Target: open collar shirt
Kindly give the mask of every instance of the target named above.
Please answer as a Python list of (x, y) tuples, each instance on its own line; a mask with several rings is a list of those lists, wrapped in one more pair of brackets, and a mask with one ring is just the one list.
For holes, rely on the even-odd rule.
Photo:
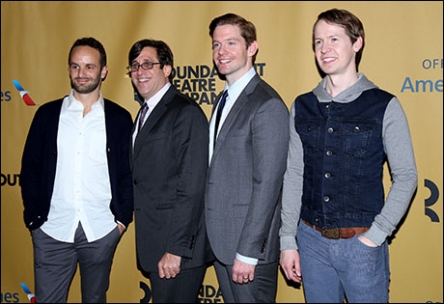
[(113, 214), (110, 209), (111, 191), (107, 160), (105, 115), (103, 98), (101, 93), (97, 102), (93, 104), (90, 111), (84, 116), (84, 107), (82, 103), (74, 98), (72, 90), (68, 97), (64, 98), (60, 115), (57, 139), (57, 166), (54, 186), (48, 220), (40, 227), (45, 233), (57, 240), (65, 242), (74, 242), (75, 232), (80, 222), (88, 241), (91, 242), (103, 237), (116, 227)]

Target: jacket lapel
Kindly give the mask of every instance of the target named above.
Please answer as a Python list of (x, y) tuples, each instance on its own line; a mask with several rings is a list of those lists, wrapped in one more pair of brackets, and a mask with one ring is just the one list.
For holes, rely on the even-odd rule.
[[(134, 156), (136, 156), (140, 148), (141, 140), (150, 133), (152, 129), (158, 122), (163, 115), (168, 109), (168, 105), (173, 99), (177, 91), (177, 89), (172, 84), (168, 90), (155, 107), (148, 117), (138, 135), (136, 136), (134, 144)], [(138, 118), (138, 114), (136, 118)], [(134, 126), (133, 131), (134, 133)]]
[(213, 155), (216, 154), (219, 149), (220, 145), (222, 145), (225, 140), (227, 134), (228, 134), (237, 118), (240, 112), (246, 107), (252, 93), (260, 80), (259, 76), (255, 75), (250, 81), (241, 93), (235, 102), (224, 122), (220, 129), (219, 133), (218, 138), (215, 145)]

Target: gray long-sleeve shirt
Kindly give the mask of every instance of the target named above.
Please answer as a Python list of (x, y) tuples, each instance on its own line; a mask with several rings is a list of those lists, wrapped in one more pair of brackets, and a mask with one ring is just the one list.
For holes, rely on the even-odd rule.
[[(379, 246), (392, 234), (401, 219), (405, 214), (417, 185), (417, 171), (407, 118), (398, 99), (394, 97), (388, 104), (383, 121), (383, 137), (384, 152), (386, 153), (392, 177), (392, 182), (384, 206), (381, 211), (375, 218), (370, 228), (364, 235), (373, 242)], [(298, 225), (300, 217), (301, 201), (303, 185), (303, 147), (299, 136), (295, 129), (294, 121), (295, 113), (294, 102), (291, 107), (289, 124), (290, 132), (290, 138), (286, 172), (284, 176), (282, 209), (281, 214), (282, 222), (280, 230), (280, 250), (298, 249), (296, 238)], [(360, 72), (358, 81), (353, 85), (342, 92), (334, 98), (325, 90), (326, 81), (325, 77), (313, 91), (319, 102), (324, 103), (333, 101), (341, 103), (353, 102), (363, 91), (377, 87)]]

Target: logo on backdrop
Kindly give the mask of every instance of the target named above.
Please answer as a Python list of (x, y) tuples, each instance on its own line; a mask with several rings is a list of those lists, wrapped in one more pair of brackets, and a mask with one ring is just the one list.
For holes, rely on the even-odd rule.
[(6, 185), (13, 186), (15, 186), (19, 184), (19, 179), (20, 175), (18, 174), (5, 174), (1, 173), (1, 185), (2, 187)]
[[(201, 65), (197, 65), (195, 66), (176, 66), (172, 72), (174, 77), (172, 83), (179, 91), (187, 95), (196, 101), (200, 105), (210, 105), (214, 104), (216, 99), (220, 92), (216, 90), (217, 81), (221, 81), (219, 77), (215, 66)], [(261, 77), (264, 75), (265, 63), (256, 63), (254, 66), (257, 73)]]
[[(443, 93), (443, 83), (442, 72), (440, 73), (441, 79), (412, 79), (408, 76), (405, 78), (401, 88), (401, 93), (405, 92), (405, 91), (413, 93), (434, 93), (432, 92)], [(429, 71), (436, 71), (443, 68), (444, 63), (442, 58), (440, 59), (436, 58), (430, 59), (427, 58), (422, 61), (421, 65), (422, 69)]]
[(430, 208), (434, 205), (435, 205), (439, 198), (439, 190), (436, 184), (433, 182), (425, 178), (424, 182), (424, 186), (430, 190), (430, 196), (426, 199), (425, 200), (425, 215), (426, 215), (430, 218), (432, 222), (441, 222), (437, 213)]
[(202, 285), (202, 286), (199, 291), (199, 295), (198, 301), (201, 303), (222, 303), (223, 299), (221, 290), (212, 285)]
[[(3, 292), (2, 290), (1, 297), (1, 303), (19, 303), (24, 302), (20, 300), (19, 293), (17, 292)], [(32, 293), (25, 283), (21, 282), (20, 284), (22, 288), (27, 295), (28, 299), (30, 303), (36, 303), (35, 295)]]
[(20, 284), (22, 288), (25, 292), (27, 295), (28, 299), (30, 302), (31, 303), (36, 303), (35, 294), (32, 293), (25, 283), (21, 282)]
[[(220, 289), (215, 287), (216, 286), (208, 285), (202, 285), (199, 291), (198, 298), (198, 302), (201, 303), (222, 303), (223, 300), (222, 295)], [(146, 284), (144, 282), (140, 281), (139, 287), (143, 290), (144, 294), (143, 298), (140, 299), (140, 303), (149, 303), (151, 299), (152, 295), (152, 293), (150, 287)]]
[(11, 91), (7, 90), (9, 91), (1, 91), (1, 100), (2, 104), (4, 102), (8, 102), (12, 100), (11, 93)]
[(2, 289), (1, 296), (1, 303), (19, 303), (20, 301), (18, 292), (12, 292), (8, 291), (4, 292), (3, 291)]
[(24, 89), (21, 85), (17, 80), (12, 80), (13, 83), (16, 88), (19, 92), (21, 97), (27, 106), (34, 106), (36, 105), (34, 101), (32, 99), (29, 94), (29, 91), (24, 90)]
[(148, 285), (145, 283), (141, 281), (140, 281), (139, 285), (140, 289), (142, 289), (144, 293), (144, 294), (143, 298), (140, 299), (140, 303), (149, 303), (151, 299), (152, 293)]

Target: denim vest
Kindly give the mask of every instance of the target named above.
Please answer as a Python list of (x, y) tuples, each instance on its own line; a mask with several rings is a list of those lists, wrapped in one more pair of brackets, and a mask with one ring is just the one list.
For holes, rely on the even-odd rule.
[(312, 92), (299, 96), (295, 102), (295, 128), (302, 141), (304, 164), (301, 218), (315, 225), (323, 228), (362, 227), (370, 227), (376, 215), (379, 214), (384, 204), (383, 171), (383, 164), (386, 159), (382, 139), (382, 126), (384, 114), (387, 106), (393, 95), (376, 88), (364, 92), (354, 101), (347, 103), (339, 103), (334, 101), (326, 103), (320, 103)]

